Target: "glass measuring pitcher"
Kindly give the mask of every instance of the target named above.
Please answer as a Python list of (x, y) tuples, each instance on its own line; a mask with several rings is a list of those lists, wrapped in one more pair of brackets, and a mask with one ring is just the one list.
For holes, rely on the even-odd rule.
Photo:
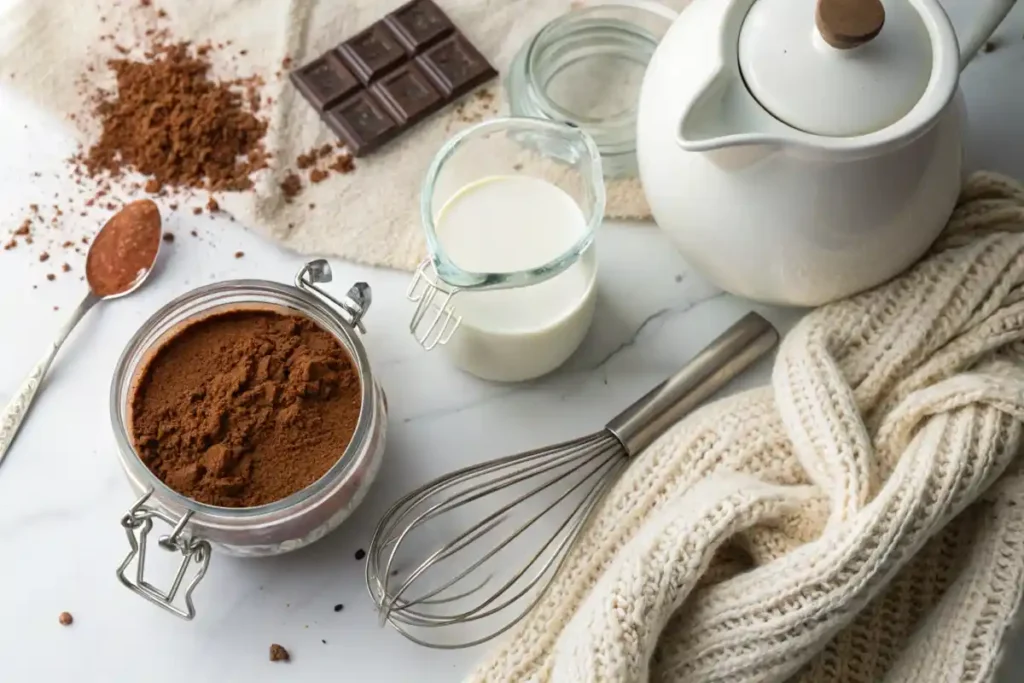
[[(596, 265), (590, 248), (604, 212), (605, 194), (599, 150), (589, 135), (574, 126), (539, 119), (511, 117), (488, 120), (460, 132), (440, 150), (430, 166), (421, 193), (421, 215), (429, 256), (419, 265), (407, 294), (417, 305), (409, 328), (424, 349), (448, 344), (462, 324), (473, 330), (471, 344), (477, 356), (489, 362), (505, 362), (520, 337), (534, 335), (572, 320), (576, 309), (588, 309)], [(457, 363), (480, 377), (494, 374), (469, 368)], [(493, 344), (505, 346), (506, 353), (498, 353)], [(577, 288), (570, 291), (577, 270)]]

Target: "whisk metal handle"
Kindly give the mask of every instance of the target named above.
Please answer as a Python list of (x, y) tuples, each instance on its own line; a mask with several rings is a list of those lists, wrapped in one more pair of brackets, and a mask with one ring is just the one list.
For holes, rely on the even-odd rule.
[(771, 323), (757, 313), (751, 312), (734, 324), (702, 350), (672, 377), (661, 383), (606, 424), (606, 428), (616, 437), (631, 456), (643, 450), (675, 423), (776, 346), (780, 336)]

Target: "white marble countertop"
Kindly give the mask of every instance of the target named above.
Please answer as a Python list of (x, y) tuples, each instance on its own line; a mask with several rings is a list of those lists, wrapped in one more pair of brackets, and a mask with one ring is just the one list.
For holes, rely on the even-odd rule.
[[(63, 350), (0, 475), (0, 680), (16, 683), (35, 681), (271, 681), (455, 681), (468, 670), (480, 651), (437, 652), (412, 645), (391, 630), (378, 628), (355, 551), (366, 546), (377, 517), (394, 498), (430, 478), (461, 465), (592, 431), (672, 371), (752, 305), (720, 293), (693, 274), (654, 227), (607, 225), (599, 236), (600, 300), (596, 323), (582, 349), (556, 374), (526, 385), (500, 386), (483, 383), (449, 368), (441, 354), (421, 352), (405, 330), (412, 307), (402, 297), (409, 276), (333, 262), (337, 293), (356, 280), (367, 280), (375, 291), (365, 340), (375, 369), (388, 393), (392, 421), (384, 467), (367, 501), (340, 530), (311, 547), (286, 556), (259, 560), (216, 557), (196, 595), (198, 618), (185, 623), (124, 590), (113, 574), (128, 548), (118, 521), (133, 499), (118, 462), (107, 407), (111, 372), (127, 339), (152, 312), (174, 296), (213, 280), (252, 277), (289, 281), (305, 259), (282, 251), (224, 219), (176, 212), (166, 227), (178, 235), (149, 286), (130, 298), (94, 309)], [(963, 78), (971, 115), (969, 147), (972, 164), (1024, 177), (1024, 7), (1019, 7), (999, 32), (1003, 48), (980, 57)], [(43, 278), (53, 267), (16, 250), (0, 254), (0, 401), (5, 403), (85, 290), (76, 277)], [(18, 225), (31, 203), (50, 206), (54, 192), (68, 191), (54, 177), (71, 147), (41, 115), (7, 92), (0, 92), (0, 233)], [(294, 657), (288, 666), (268, 662), (269, 643), (284, 644)], [(800, 313), (755, 307), (785, 330)], [(767, 362), (736, 384), (748, 386), (767, 381)], [(1005, 662), (1003, 681), (1018, 680), (1024, 660)], [(58, 626), (57, 615), (66, 609), (76, 617), (70, 629)], [(955, 19), (961, 18), (970, 0), (950, 1)]]

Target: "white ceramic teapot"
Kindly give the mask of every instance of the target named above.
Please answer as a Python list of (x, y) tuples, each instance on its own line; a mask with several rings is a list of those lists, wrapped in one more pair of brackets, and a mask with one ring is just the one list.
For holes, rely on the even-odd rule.
[(991, 1), (961, 49), (951, 23), (937, 0), (693, 0), (666, 34), (649, 64), (640, 94), (637, 147), (640, 177), (655, 220), (673, 239), (690, 265), (724, 290), (759, 301), (800, 306), (821, 304), (879, 284), (910, 266), (930, 246), (952, 213), (963, 178), (962, 138), (966, 114), (958, 87), (959, 73), (1004, 18), (1015, 0)]

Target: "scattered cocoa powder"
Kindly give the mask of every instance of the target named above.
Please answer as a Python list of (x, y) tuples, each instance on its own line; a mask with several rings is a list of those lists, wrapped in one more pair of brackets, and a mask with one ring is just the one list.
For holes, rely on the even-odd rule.
[(302, 191), (302, 185), (300, 177), (294, 173), (289, 173), (280, 185), (286, 202), (290, 202)]
[(71, 271), (71, 266), (67, 263), (66, 262), (62, 264), (61, 268), (62, 272), (67, 273)]
[(355, 166), (353, 157), (348, 154), (339, 154), (328, 168), (338, 173), (345, 174), (349, 173), (354, 170)]
[(329, 177), (329, 172), (319, 169), (313, 169), (309, 175), (309, 181), (315, 184), (319, 183)]
[(52, 282), (56, 279), (56, 275), (52, 273), (49, 273), (45, 275), (47, 280)]
[(27, 219), (12, 233), (16, 236), (29, 236), (31, 229), (31, 219)]
[(238, 252), (235, 252), (234, 256), (236, 259), (240, 259), (244, 257), (245, 253), (241, 251), (236, 251)]
[(194, 207), (191, 212), (195, 215), (199, 215), (202, 213), (203, 209), (202, 207)]
[(18, 244), (16, 240), (12, 238), (2, 246), (5, 251), (9, 251), (16, 248)]
[(270, 647), (270, 661), (274, 662), (281, 661), (290, 662), (290, 654), (285, 648), (278, 644), (272, 644)]
[(44, 262), (48, 261), (50, 257), (49, 253), (44, 251), (45, 252), (40, 253), (38, 258), (40, 262)]
[(59, 623), (64, 626), (70, 626), (73, 622), (73, 617), (71, 613), (65, 611), (59, 614)]
[(165, 232), (162, 237), (163, 241), (166, 243), (173, 243), (175, 239), (175, 235), (170, 232)]
[(199, 502), (228, 507), (253, 507), (280, 500), (314, 483), (333, 466), (352, 437), (361, 407), (361, 386), (357, 368), (336, 338), (306, 317), (266, 309), (242, 309), (210, 315), (185, 326), (154, 352), (134, 379), (130, 405), (130, 430), (137, 452), (148, 468), (171, 488)]
[(209, 197), (206, 205), (206, 209), (210, 212), (217, 212), (221, 209), (218, 203), (212, 196)]
[(117, 79), (117, 94), (100, 96), (93, 112), (101, 125), (100, 138), (80, 159), (92, 177), (105, 171), (118, 178), (127, 167), (151, 177), (151, 182), (178, 187), (205, 188), (211, 190), (246, 190), (252, 187), (251, 174), (267, 166), (267, 155), (262, 141), (268, 126), (248, 108), (237, 88), (243, 81), (223, 82), (210, 79), (210, 62), (187, 43), (154, 46), (151, 60), (115, 59), (108, 62)]
[(149, 179), (146, 183), (144, 187), (145, 192), (152, 194), (156, 194), (160, 192), (162, 188), (162, 184), (158, 180), (154, 179)]

